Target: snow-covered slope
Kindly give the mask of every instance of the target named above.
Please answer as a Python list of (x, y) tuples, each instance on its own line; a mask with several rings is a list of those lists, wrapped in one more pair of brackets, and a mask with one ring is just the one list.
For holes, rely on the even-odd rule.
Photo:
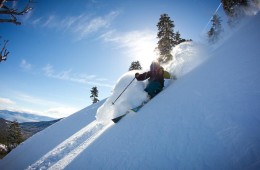
[[(111, 118), (103, 115), (104, 111), (113, 116), (118, 106), (111, 110), (108, 100), (113, 101), (121, 85), (129, 83), (130, 74), (123, 76), (119, 81), (113, 94), (106, 100), (90, 106), (59, 122), (34, 136), (14, 150), (0, 162), (1, 169), (110, 169), (260, 169), (260, 75), (260, 53), (259, 44), (260, 16), (258, 15), (249, 19), (240, 29), (214, 50), (209, 50), (209, 55), (199, 57), (198, 52), (202, 50), (193, 44), (178, 48), (183, 51), (178, 54), (181, 62), (187, 59), (186, 51), (190, 57), (197, 56), (199, 60), (186, 60), (188, 64), (183, 63), (181, 68), (177, 70), (180, 74), (179, 79), (171, 84), (147, 104), (137, 113), (130, 113), (117, 124), (105, 120)], [(128, 92), (119, 101), (120, 111), (138, 104), (131, 101), (136, 94)], [(143, 87), (140, 82), (135, 82), (132, 86)], [(96, 115), (98, 121), (94, 120)], [(100, 108), (97, 115), (97, 108)], [(199, 53), (202, 55), (207, 53)], [(196, 66), (191, 63), (196, 63)], [(173, 70), (175, 69), (169, 66)]]

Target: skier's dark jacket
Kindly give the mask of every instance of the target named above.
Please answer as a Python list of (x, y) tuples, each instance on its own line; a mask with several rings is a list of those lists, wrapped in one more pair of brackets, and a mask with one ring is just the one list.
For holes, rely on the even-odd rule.
[(136, 76), (135, 76), (138, 81), (142, 81), (148, 79), (149, 82), (157, 81), (158, 82), (161, 84), (161, 88), (165, 87), (164, 86), (164, 79), (167, 78), (165, 79), (170, 79), (170, 74), (166, 71), (160, 66), (156, 66), (158, 65), (154, 66), (153, 64), (151, 64), (150, 71), (144, 73), (142, 74), (138, 74), (137, 72)]

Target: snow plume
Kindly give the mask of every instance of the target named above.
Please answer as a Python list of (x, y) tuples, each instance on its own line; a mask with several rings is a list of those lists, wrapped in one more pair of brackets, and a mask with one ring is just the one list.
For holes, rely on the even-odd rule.
[[(130, 109), (139, 106), (142, 102), (146, 100), (147, 96), (147, 94), (144, 90), (145, 87), (147, 82), (145, 81), (138, 81), (135, 79), (129, 86), (129, 84), (134, 78), (135, 73), (138, 72), (140, 73), (144, 71), (138, 70), (140, 71), (131, 71), (124, 74), (117, 82), (112, 93), (112, 94), (106, 101), (97, 111), (96, 117), (97, 121), (102, 122), (110, 121), (111, 119), (124, 114), (125, 113)], [(122, 92), (122, 94), (117, 100), (117, 98)], [(128, 85), (128, 87), (124, 92), (124, 90)]]
[[(128, 85), (134, 78), (134, 74), (137, 72), (141, 73), (145, 71), (138, 70), (140, 71), (131, 71), (124, 74), (117, 82), (115, 86), (112, 94), (101, 107), (97, 110), (96, 119), (100, 122), (104, 122), (109, 121), (113, 118), (117, 117), (124, 114), (132, 108), (134, 108), (138, 106), (147, 99), (147, 94), (144, 90), (147, 84), (147, 81), (140, 81), (134, 80), (124, 92), (124, 90)], [(173, 75), (174, 75), (178, 78), (186, 74), (195, 68), (205, 60), (207, 56), (206, 50), (207, 48), (202, 45), (191, 42), (187, 42), (179, 45), (175, 47), (172, 53), (174, 58), (171, 62), (166, 65), (162, 66)], [(165, 83), (165, 87), (169, 86), (172, 81), (167, 81), (166, 79)], [(122, 94), (118, 99), (118, 97), (122, 92)]]
[(248, 1), (249, 5), (247, 7), (243, 7), (242, 9), (247, 16), (253, 16), (257, 14), (259, 12), (260, 8), (260, 0), (256, 0), (252, 1)]
[(260, 0), (250, 0), (252, 1), (248, 1), (248, 5), (247, 6), (243, 6), (235, 7), (235, 9), (236, 13), (237, 13), (243, 16), (245, 15), (248, 16), (253, 16), (257, 14), (259, 12), (260, 8)]
[(207, 58), (208, 54), (207, 50), (208, 48), (204, 45), (198, 43), (190, 42), (185, 42), (180, 44), (175, 47), (174, 48), (172, 52), (173, 58), (174, 59), (167, 64), (162, 66), (173, 75), (174, 75), (178, 78), (182, 77), (183, 76), (191, 71), (201, 64)]

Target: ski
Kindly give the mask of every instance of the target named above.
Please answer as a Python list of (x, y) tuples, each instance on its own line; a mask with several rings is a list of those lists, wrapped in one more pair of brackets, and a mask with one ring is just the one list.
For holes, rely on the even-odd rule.
[(126, 116), (127, 113), (124, 114), (118, 117), (112, 119), (113, 122), (116, 123), (120, 120), (125, 116)]
[(145, 102), (140, 105), (136, 107), (131, 109), (124, 114), (112, 119), (113, 122), (116, 123), (119, 121), (125, 116), (129, 113), (131, 112), (129, 111), (137, 112), (148, 102)]
[(143, 107), (145, 103), (141, 104), (141, 105), (136, 107), (130, 110), (136, 112), (137, 112)]

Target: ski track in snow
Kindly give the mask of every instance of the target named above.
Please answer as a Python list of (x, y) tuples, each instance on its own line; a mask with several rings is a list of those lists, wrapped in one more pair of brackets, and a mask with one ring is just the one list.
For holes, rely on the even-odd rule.
[(114, 124), (112, 121), (108, 123), (99, 123), (99, 122), (95, 120), (79, 131), (60, 144), (52, 150), (46, 154), (36, 162), (28, 167), (27, 170), (31, 170), (40, 169), (42, 170), (47, 169), (63, 169), (69, 164), (83, 151), (93, 142), (104, 132), (111, 126)]

